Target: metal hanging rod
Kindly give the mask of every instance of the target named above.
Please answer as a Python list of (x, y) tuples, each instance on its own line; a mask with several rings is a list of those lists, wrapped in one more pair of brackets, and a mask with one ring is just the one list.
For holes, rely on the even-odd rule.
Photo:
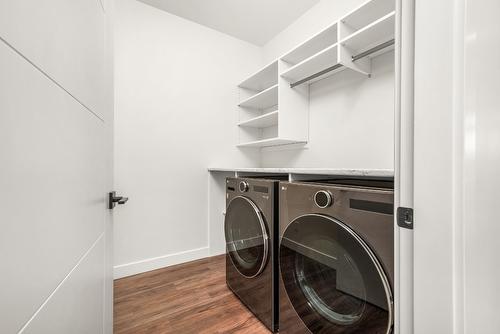
[[(335, 70), (342, 67), (343, 65), (339, 63), (332, 66), (314, 74), (305, 78), (290, 84), (290, 87), (293, 88), (304, 83), (321, 76), (327, 73)], [(357, 55), (352, 56), (352, 61), (355, 61), (365, 57), (392, 45), (395, 43), (395, 39), (391, 39), (372, 48)]]
[(395, 43), (395, 39), (392, 39), (388, 41), (380, 44), (372, 48), (357, 55), (352, 56), (352, 61), (355, 61), (365, 57), (374, 53), (390, 46), (394, 44)]
[(335, 70), (343, 66), (343, 65), (339, 63), (332, 66), (319, 72), (300, 80), (296, 82), (290, 84), (290, 87), (293, 88), (296, 86), (300, 85), (308, 81), (318, 77), (322, 75)]

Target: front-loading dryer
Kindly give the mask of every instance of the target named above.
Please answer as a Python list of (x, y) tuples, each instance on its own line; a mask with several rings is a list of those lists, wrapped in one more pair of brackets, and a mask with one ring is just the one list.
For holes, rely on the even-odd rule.
[(228, 286), (249, 310), (268, 328), (273, 332), (277, 331), (278, 325), (278, 279), (277, 264), (278, 207), (278, 191), (279, 181), (275, 179), (231, 178), (226, 178), (226, 211), (224, 225), (226, 245), (226, 281)]
[(281, 182), (280, 187), (280, 242), (279, 251), (280, 279), (280, 332), (288, 334), (302, 333), (383, 334), (391, 333), (393, 325), (393, 305), (392, 288), (394, 271), (393, 204), (392, 182), (361, 182), (335, 181), (335, 183), (297, 183)]

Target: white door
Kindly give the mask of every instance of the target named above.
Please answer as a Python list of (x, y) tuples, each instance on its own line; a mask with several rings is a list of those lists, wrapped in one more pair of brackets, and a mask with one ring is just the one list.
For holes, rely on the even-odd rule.
[(500, 160), (500, 66), (490, 63), (491, 59), (500, 60), (500, 2), (496, 0), (463, 0), (465, 4), (464, 17), (465, 21), (464, 36), (464, 109), (461, 129), (463, 129), (462, 148), (463, 167), (462, 202), (463, 208), (461, 246), (463, 250), (458, 258), (459, 268), (464, 274), (459, 286), (463, 294), (460, 301), (458, 316), (463, 316), (458, 319), (458, 327), (464, 330), (460, 333), (471, 334), (479, 332), (486, 334), (498, 333), (500, 327), (499, 306), (500, 292), (497, 285), (500, 280), (500, 269), (498, 255), (500, 229), (498, 209), (500, 182), (499, 172)]
[(0, 315), (0, 333), (112, 333), (112, 269), (111, 256), (112, 242), (111, 215), (106, 206), (106, 193), (112, 190), (112, 65), (110, 23), (111, 8), (105, 0), (0, 0)]
[(495, 62), (500, 56), (500, 2), (496, 0), (444, 0), (440, 1), (416, 1), (415, 110), (415, 266), (415, 320), (414, 333), (487, 334), (499, 333), (500, 323), (499, 290), (500, 270), (498, 258), (498, 238), (500, 231), (498, 212), (498, 191), (500, 184), (498, 173), (500, 161), (500, 86), (499, 82), (500, 68)]

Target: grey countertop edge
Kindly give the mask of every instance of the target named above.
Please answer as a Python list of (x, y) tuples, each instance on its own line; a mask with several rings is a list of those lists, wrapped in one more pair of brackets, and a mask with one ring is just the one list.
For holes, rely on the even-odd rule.
[(328, 168), (233, 168), (209, 167), (208, 172), (239, 172), (262, 173), (275, 173), (298, 174), (330, 175), (349, 176), (364, 176), (387, 177), (394, 177), (394, 170), (388, 169), (350, 169)]

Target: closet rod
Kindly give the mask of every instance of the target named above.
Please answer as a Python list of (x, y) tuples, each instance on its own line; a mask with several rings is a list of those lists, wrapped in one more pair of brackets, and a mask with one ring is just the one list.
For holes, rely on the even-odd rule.
[(372, 48), (357, 55), (352, 56), (352, 61), (355, 61), (365, 57), (376, 52), (388, 47), (394, 44), (395, 43), (395, 39), (390, 39), (392, 40), (387, 41), (376, 46)]
[[(327, 73), (335, 70), (342, 67), (343, 65), (339, 63), (305, 78), (290, 84), (290, 87), (293, 88), (304, 83), (321, 76)], [(381, 50), (394, 44), (396, 39), (391, 39), (372, 48), (357, 55), (352, 56), (352, 61), (355, 61)]]
[(290, 84), (290, 87), (293, 88), (306, 82), (322, 75), (326, 73), (330, 72), (339, 68), (343, 66), (343, 65), (339, 63), (340, 64), (336, 64), (328, 68), (314, 74), (298, 81)]

